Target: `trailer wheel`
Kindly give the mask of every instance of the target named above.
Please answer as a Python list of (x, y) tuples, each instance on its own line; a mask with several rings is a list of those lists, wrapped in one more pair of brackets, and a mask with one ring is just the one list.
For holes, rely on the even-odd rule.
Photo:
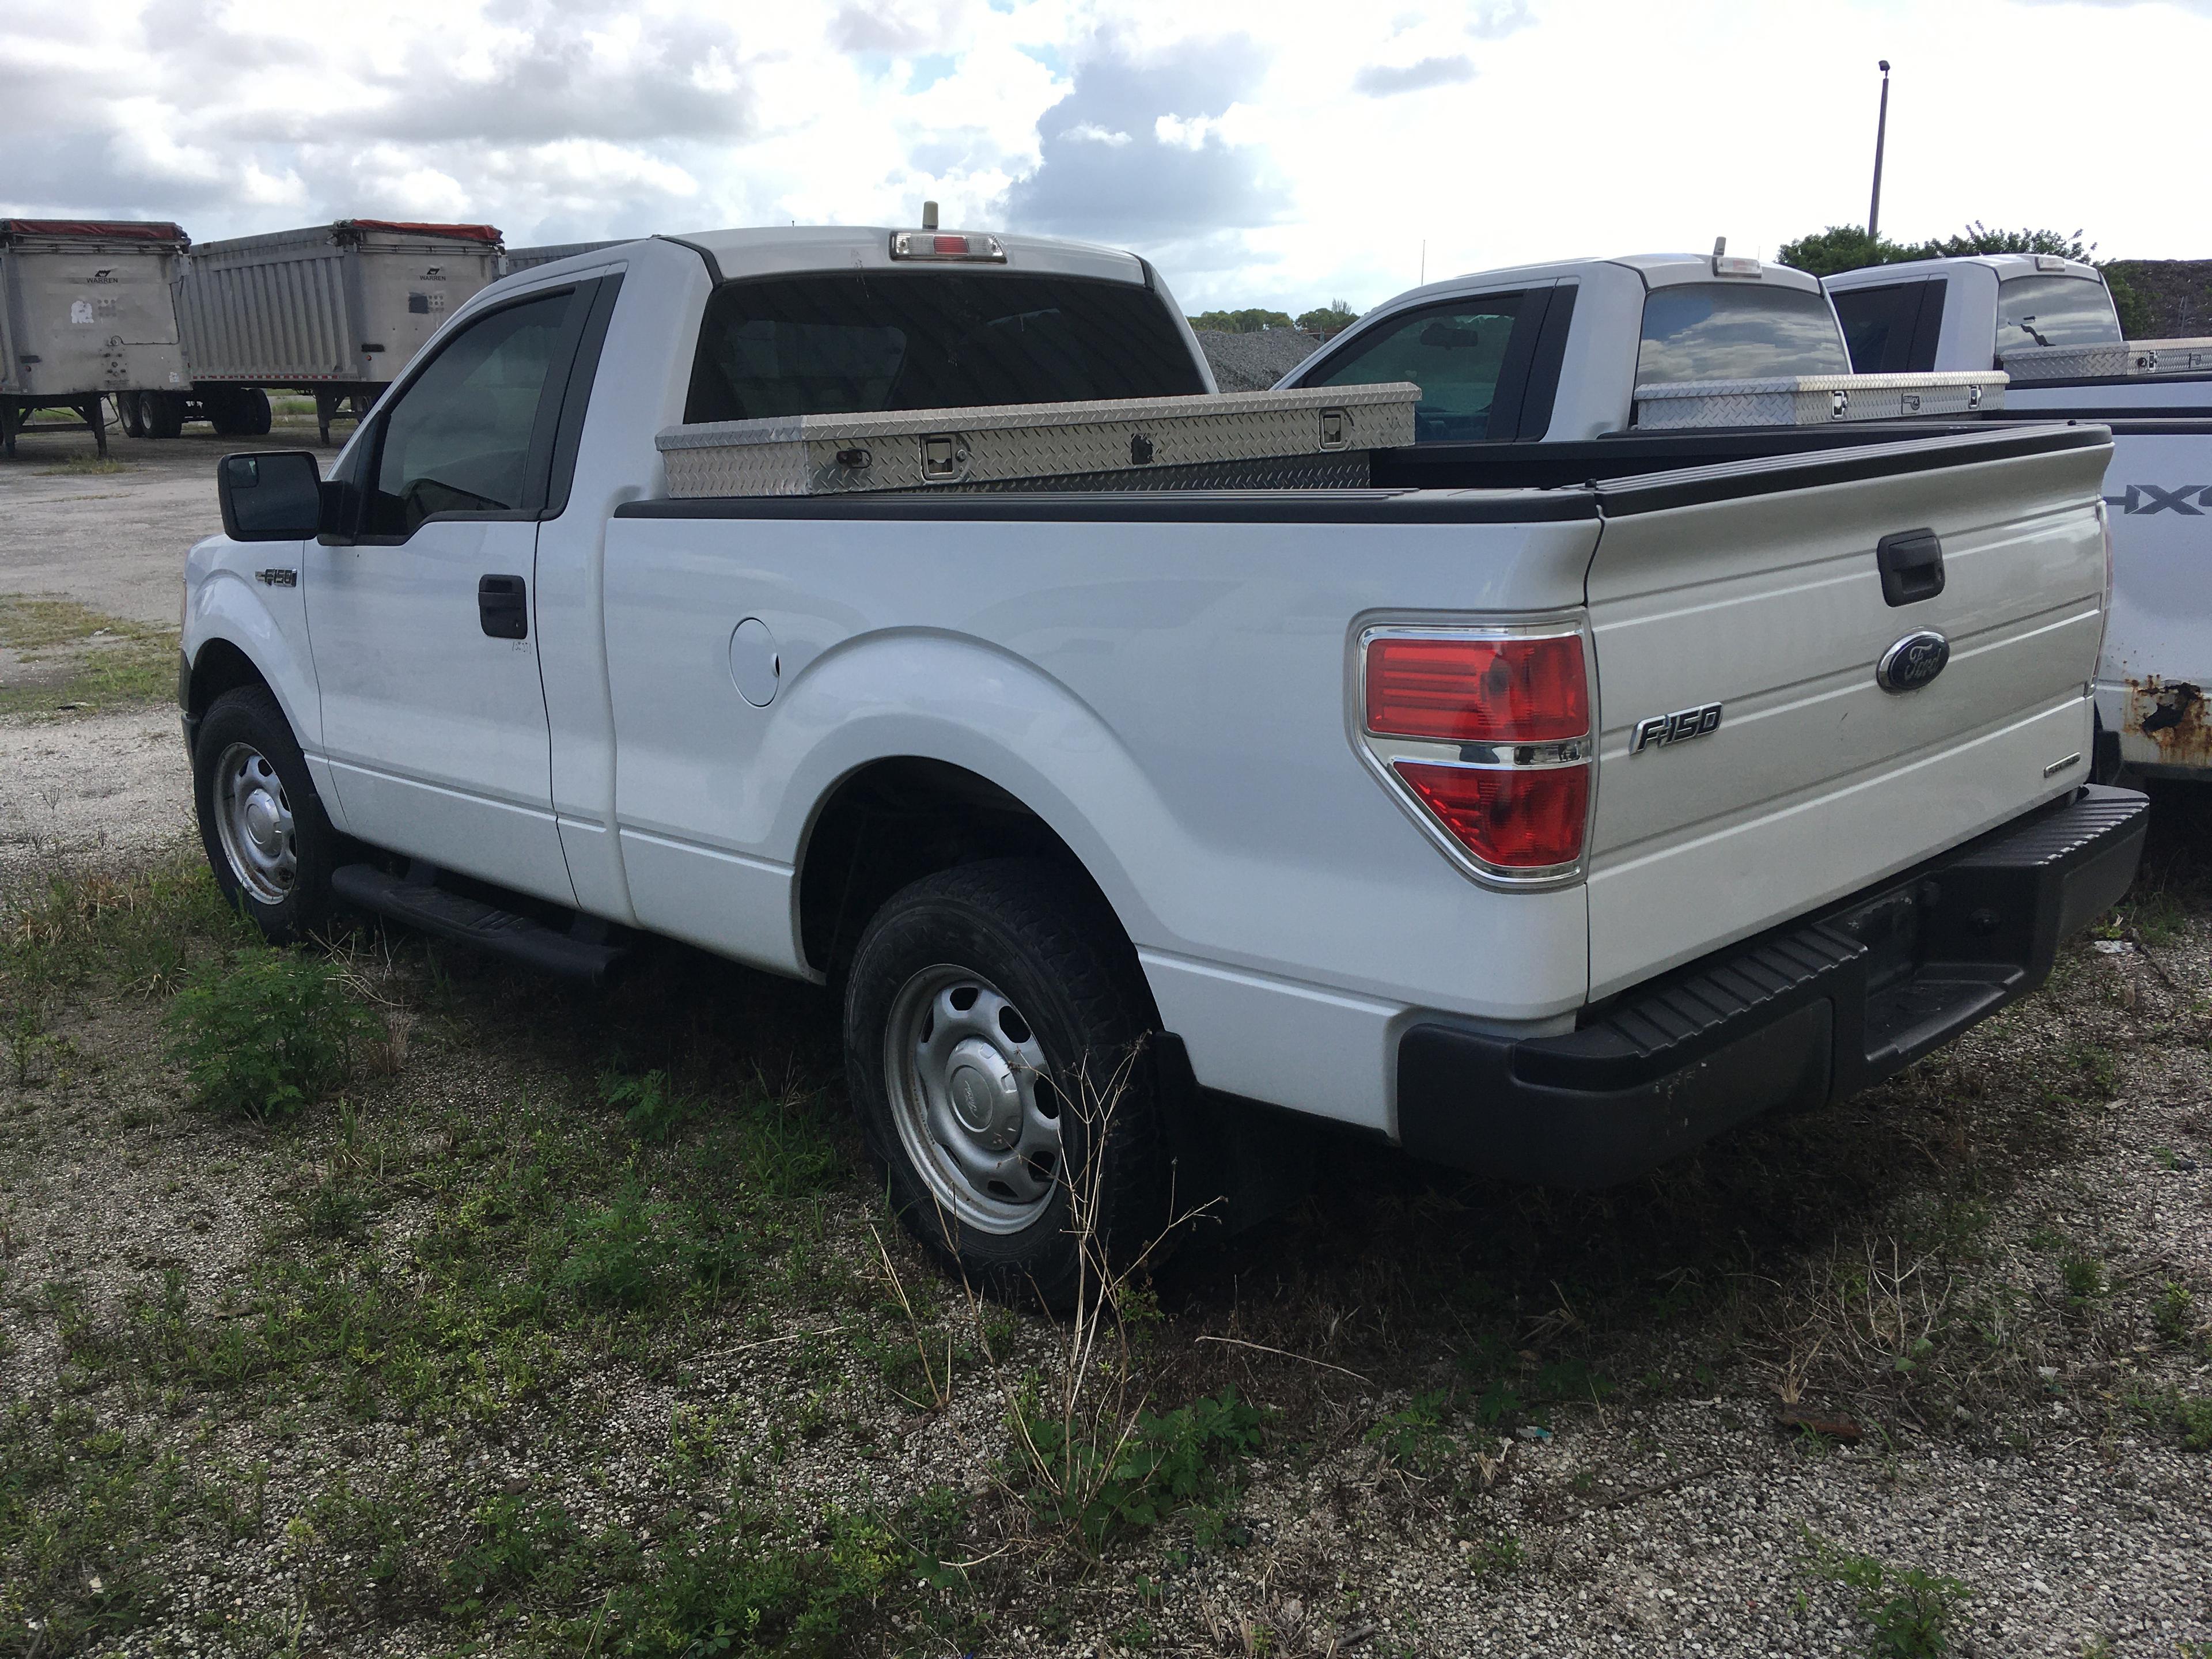
[(331, 908), (330, 878), (343, 844), (321, 805), (294, 736), (273, 695), (258, 686), (234, 688), (214, 701), (194, 740), (195, 806), (206, 854), (222, 894), (274, 944), (294, 943), (322, 925)]
[(245, 387), (236, 392), (233, 415), (237, 422), (238, 436), (265, 436), (272, 428), (272, 410), (267, 393), (259, 387)]
[(848, 981), (844, 1025), (848, 1087), (865, 1139), (905, 1225), (933, 1255), (990, 1294), (1063, 1309), (1097, 1291), (1097, 1267), (1125, 1268), (1160, 1239), (1168, 1223), (1168, 1159), (1149, 1044), (1150, 996), (1115, 917), (1079, 878), (1046, 860), (1001, 858), (957, 867), (920, 879), (888, 900), (862, 935)]
[(119, 422), (125, 434), (137, 440), (147, 436), (141, 400), (142, 394), (131, 392), (116, 393), (114, 400)]
[(155, 440), (173, 439), (180, 434), (185, 411), (184, 399), (180, 394), (156, 392), (142, 393), (141, 419), (148, 438)]

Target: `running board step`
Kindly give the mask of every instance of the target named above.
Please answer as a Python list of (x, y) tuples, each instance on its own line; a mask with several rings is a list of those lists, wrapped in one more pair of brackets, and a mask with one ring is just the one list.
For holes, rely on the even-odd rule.
[(430, 933), (496, 953), (540, 971), (599, 983), (627, 954), (625, 947), (586, 940), (556, 930), (530, 918), (428, 884), (395, 876), (363, 862), (337, 867), (331, 876), (332, 891), (341, 900), (406, 923)]

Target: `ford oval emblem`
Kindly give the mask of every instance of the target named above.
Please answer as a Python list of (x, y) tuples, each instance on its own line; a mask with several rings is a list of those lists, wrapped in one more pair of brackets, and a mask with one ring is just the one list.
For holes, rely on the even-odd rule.
[(1938, 677), (1948, 665), (1951, 649), (1948, 640), (1942, 633), (1925, 629), (1901, 637), (1888, 648), (1877, 665), (1876, 681), (1887, 692), (1903, 693), (1922, 689)]

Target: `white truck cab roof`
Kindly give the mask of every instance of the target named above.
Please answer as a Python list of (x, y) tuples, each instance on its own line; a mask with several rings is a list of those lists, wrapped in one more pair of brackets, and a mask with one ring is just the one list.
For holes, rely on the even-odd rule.
[[(1741, 255), (1657, 252), (1569, 259), (1462, 275), (1410, 290), (1376, 307), (1284, 380), (1286, 386), (1322, 385), (1363, 355), (1376, 374), (1420, 382), (1426, 403), (1417, 420), (1422, 442), (1498, 437), (1504, 428), (1487, 414), (1496, 377), (1510, 378), (1504, 352), (1557, 391), (1521, 408), (1514, 431), (1521, 438), (1580, 441), (1632, 426), (1639, 382), (1849, 374), (1843, 334), (1818, 280), (1806, 272)], [(1524, 353), (1488, 324), (1474, 325), (1489, 346), (1453, 354), (1465, 372), (1425, 378), (1382, 334), (1426, 327), (1417, 313), (1474, 301), (1492, 301), (1498, 321), (1532, 337)], [(1469, 375), (1468, 414), (1453, 411), (1448, 380)]]
[[(833, 268), (886, 270), (926, 264), (969, 263), (1053, 274), (1145, 284), (1151, 274), (1145, 260), (1127, 252), (1085, 243), (955, 228), (935, 231), (893, 227), (800, 226), (722, 229), (670, 237), (712, 256), (727, 274), (767, 274)], [(902, 234), (917, 239), (969, 239), (973, 252), (964, 262), (957, 256), (903, 258), (892, 255), (893, 238)], [(1003, 255), (1003, 258), (988, 258), (985, 243)]]
[(1854, 362), (1865, 372), (1878, 360), (1885, 370), (1962, 372), (2003, 367), (2018, 380), (2092, 370), (2034, 360), (2031, 353), (2077, 353), (2084, 348), (2117, 356), (2123, 346), (2122, 330), (2101, 273), (2092, 264), (2050, 254), (1998, 253), (1909, 261), (1868, 267), (1826, 278), (1852, 345)]

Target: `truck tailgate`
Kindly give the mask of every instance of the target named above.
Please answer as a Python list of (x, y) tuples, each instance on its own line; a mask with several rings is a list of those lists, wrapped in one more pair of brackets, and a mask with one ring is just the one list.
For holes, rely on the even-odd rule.
[[(2087, 777), (2094, 678), (2107, 573), (2097, 501), (2112, 445), (2101, 428), (2036, 428), (1872, 447), (1826, 458), (1751, 462), (1599, 484), (1606, 522), (1587, 578), (1599, 697), (1599, 769), (1589, 860), (1592, 996), (1598, 998), (1903, 870), (2077, 787)], [(1943, 586), (1928, 597), (1886, 596), (1876, 550), (1885, 537), (1927, 530), (1940, 538)], [(1948, 665), (1917, 690), (1883, 690), (1875, 669), (1894, 643), (1925, 629), (1948, 641)], [(1718, 704), (1720, 717), (1674, 722), (1677, 741), (1635, 743), (1644, 722)]]

